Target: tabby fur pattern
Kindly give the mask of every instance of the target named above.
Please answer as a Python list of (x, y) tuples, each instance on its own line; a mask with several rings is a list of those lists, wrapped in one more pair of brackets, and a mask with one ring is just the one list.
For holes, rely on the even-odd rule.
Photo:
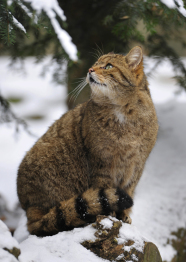
[(158, 129), (158, 122), (154, 106), (151, 98), (147, 80), (143, 70), (143, 60), (142, 49), (136, 46), (126, 56), (112, 53), (101, 56), (88, 72), (86, 80), (91, 89), (91, 98), (86, 102), (77, 106), (65, 114), (50, 127), (46, 133), (42, 136), (25, 156), (18, 170), (17, 189), (20, 202), (27, 215), (29, 233), (41, 236), (52, 235), (59, 232), (83, 225), (95, 220), (97, 214), (114, 215), (125, 222), (131, 223), (130, 213), (133, 202), (134, 191), (143, 171), (145, 163), (156, 141)]

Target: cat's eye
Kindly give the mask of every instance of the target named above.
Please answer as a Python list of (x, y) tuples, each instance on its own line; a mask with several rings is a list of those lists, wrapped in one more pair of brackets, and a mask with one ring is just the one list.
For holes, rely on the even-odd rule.
[(110, 69), (114, 67), (110, 64), (107, 64), (105, 67), (105, 69)]

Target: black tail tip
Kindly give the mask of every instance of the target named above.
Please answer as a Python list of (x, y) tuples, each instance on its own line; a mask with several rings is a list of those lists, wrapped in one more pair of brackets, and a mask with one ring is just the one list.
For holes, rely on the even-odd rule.
[(123, 190), (119, 188), (118, 187), (116, 191), (116, 195), (118, 195), (119, 196), (117, 206), (118, 204), (118, 209), (120, 210), (124, 210), (129, 208), (133, 206), (133, 199)]

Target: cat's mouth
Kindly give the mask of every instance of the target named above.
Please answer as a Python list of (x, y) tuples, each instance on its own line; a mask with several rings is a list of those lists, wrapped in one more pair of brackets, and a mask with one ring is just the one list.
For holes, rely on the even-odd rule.
[(94, 83), (94, 84), (106, 86), (106, 84), (97, 82), (90, 74), (89, 76), (89, 80), (90, 84)]

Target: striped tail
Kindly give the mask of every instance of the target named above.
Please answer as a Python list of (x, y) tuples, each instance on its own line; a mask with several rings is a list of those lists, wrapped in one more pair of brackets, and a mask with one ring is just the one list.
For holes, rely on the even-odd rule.
[(47, 213), (41, 209), (36, 207), (29, 207), (27, 210), (27, 214), (28, 222), (27, 226), (30, 233), (39, 236), (44, 236), (53, 235), (61, 231), (66, 231), (71, 229), (75, 227), (81, 226), (89, 222), (94, 222), (97, 215), (108, 215), (114, 211), (117, 213), (129, 208), (133, 205), (133, 200), (125, 191), (118, 188), (102, 189), (94, 189), (90, 188), (81, 195), (71, 198), (71, 199), (60, 202), (59, 205), (52, 208)]

